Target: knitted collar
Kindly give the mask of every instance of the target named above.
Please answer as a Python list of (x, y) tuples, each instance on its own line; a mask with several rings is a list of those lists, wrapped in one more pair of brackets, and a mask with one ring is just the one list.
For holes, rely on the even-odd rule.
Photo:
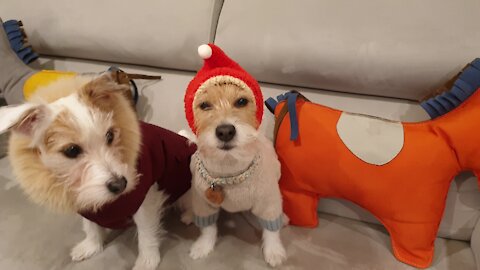
[(204, 165), (199, 156), (198, 152), (194, 153), (195, 165), (196, 170), (200, 173), (201, 177), (212, 187), (218, 185), (225, 185), (238, 184), (243, 182), (249, 178), (257, 169), (260, 157), (259, 155), (256, 155), (249, 166), (248, 166), (246, 170), (234, 176), (222, 177), (212, 177), (207, 170)]

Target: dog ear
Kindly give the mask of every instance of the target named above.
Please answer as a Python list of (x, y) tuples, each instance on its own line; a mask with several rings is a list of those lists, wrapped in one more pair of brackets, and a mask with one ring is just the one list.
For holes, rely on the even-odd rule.
[(37, 105), (28, 103), (24, 103), (26, 104), (0, 107), (0, 134), (5, 132), (11, 129), (24, 135), (33, 136), (34, 132), (48, 119), (49, 113), (49, 109), (44, 105)]
[(116, 73), (112, 71), (113, 72), (106, 72), (102, 75), (94, 79), (88, 83), (81, 89), (79, 94), (82, 99), (98, 107), (102, 108), (106, 106), (111, 102), (112, 98), (120, 94), (124, 95), (126, 93), (130, 93), (130, 85), (128, 84), (119, 82), (117, 79)]

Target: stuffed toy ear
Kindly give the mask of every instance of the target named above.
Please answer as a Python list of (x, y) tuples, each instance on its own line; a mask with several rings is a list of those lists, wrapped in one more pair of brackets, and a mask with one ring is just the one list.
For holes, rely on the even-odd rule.
[(19, 105), (0, 107), (0, 134), (5, 132), (11, 129), (24, 135), (32, 136), (35, 130), (47, 119), (48, 113), (48, 108), (44, 105), (37, 105), (28, 103), (24, 103), (26, 104)]

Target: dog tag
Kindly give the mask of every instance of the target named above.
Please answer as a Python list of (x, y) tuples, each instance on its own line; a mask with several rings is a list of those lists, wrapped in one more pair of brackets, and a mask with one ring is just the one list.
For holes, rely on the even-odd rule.
[(212, 186), (208, 188), (205, 192), (206, 197), (210, 202), (214, 204), (219, 205), (223, 202), (224, 198), (224, 194), (223, 189), (221, 186), (217, 185), (212, 185)]

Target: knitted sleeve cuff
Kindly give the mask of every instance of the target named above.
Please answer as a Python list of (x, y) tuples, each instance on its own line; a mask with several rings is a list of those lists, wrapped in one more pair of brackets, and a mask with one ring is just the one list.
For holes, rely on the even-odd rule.
[(283, 215), (282, 213), (279, 217), (273, 220), (267, 220), (257, 217), (259, 222), (262, 227), (263, 228), (270, 231), (277, 231), (281, 229), (283, 225)]
[(195, 215), (194, 218), (194, 222), (196, 226), (201, 228), (209, 226), (216, 223), (219, 215), (219, 212), (215, 212), (217, 213), (207, 216), (199, 216)]

